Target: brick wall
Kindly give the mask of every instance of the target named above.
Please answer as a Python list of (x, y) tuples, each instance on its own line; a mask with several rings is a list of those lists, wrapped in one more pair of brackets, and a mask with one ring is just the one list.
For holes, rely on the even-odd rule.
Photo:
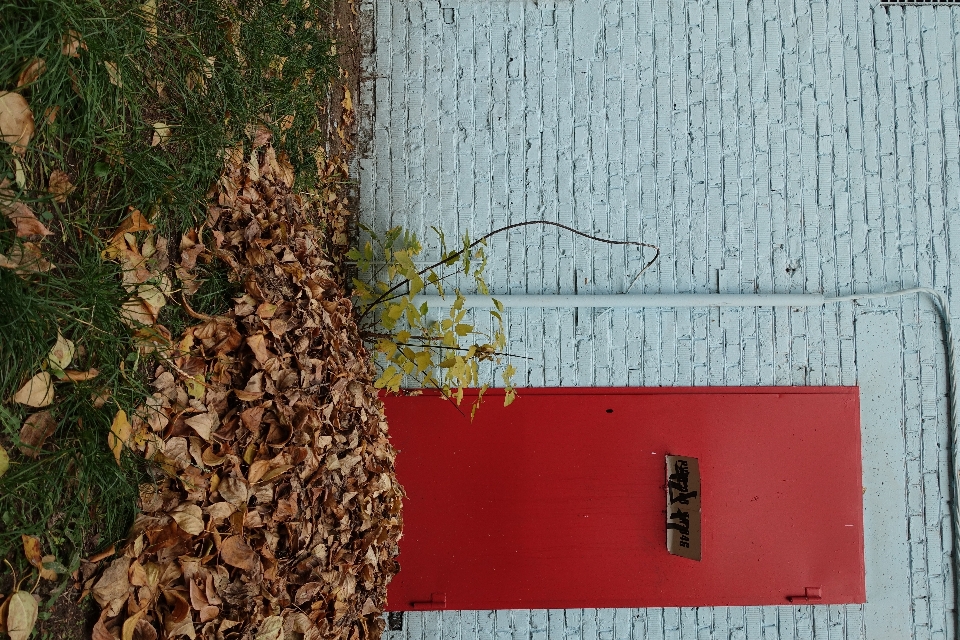
[[(511, 222), (543, 217), (614, 239), (635, 239), (660, 244), (664, 256), (632, 288), (644, 292), (847, 292), (925, 285), (956, 292), (960, 272), (960, 127), (957, 90), (960, 7), (881, 8), (872, 0), (626, 0), (622, 1), (362, 0), (368, 50), (361, 99), (364, 151), (357, 161), (364, 222), (379, 228), (400, 224), (418, 231), (436, 255), (430, 225), (439, 226), (452, 238), (468, 230), (474, 237)], [(535, 386), (864, 384), (868, 366), (890, 371), (900, 401), (882, 415), (864, 417), (864, 424), (894, 434), (891, 495), (901, 497), (905, 575), (891, 581), (907, 601), (902, 612), (915, 638), (952, 638), (953, 590), (947, 505), (943, 350), (936, 317), (925, 302), (905, 300), (816, 310), (519, 310), (508, 315), (510, 350), (533, 358), (521, 362), (520, 384)], [(859, 606), (407, 613), (404, 630), (387, 638), (900, 638), (869, 605)], [(493, 239), (488, 282), (495, 293), (612, 293), (623, 292), (644, 261), (637, 251), (591, 243), (555, 229), (526, 229)], [(891, 320), (885, 341), (858, 340), (858, 327), (876, 316)], [(886, 570), (868, 557), (868, 580)], [(892, 348), (878, 361), (874, 352), (886, 343)]]

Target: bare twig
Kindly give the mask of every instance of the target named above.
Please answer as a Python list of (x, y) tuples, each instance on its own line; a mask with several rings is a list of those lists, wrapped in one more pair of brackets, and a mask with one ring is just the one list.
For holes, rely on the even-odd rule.
[[(459, 251), (417, 272), (417, 275), (421, 275), (439, 266), (449, 263), (477, 245), (496, 234), (519, 227), (537, 224), (549, 225), (558, 227), (588, 239), (613, 245), (631, 245), (654, 249), (656, 252), (653, 258), (645, 264), (634, 280), (655, 262), (661, 253), (658, 246), (652, 244), (636, 241), (621, 241), (611, 240), (590, 235), (563, 224), (546, 220), (534, 220), (516, 223), (497, 229), (485, 235)], [(368, 312), (381, 302), (402, 285), (409, 282), (409, 277), (402, 280), (384, 292), (375, 300), (365, 307), (358, 317), (358, 323), (366, 316)]]

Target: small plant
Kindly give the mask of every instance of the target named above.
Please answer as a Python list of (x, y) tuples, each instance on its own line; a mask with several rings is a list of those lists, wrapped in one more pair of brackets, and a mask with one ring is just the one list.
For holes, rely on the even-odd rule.
[[(486, 240), (494, 235), (516, 228), (534, 225), (554, 226), (591, 240), (613, 245), (632, 245), (642, 249), (652, 249), (656, 252), (631, 281), (630, 286), (659, 258), (660, 250), (656, 245), (635, 241), (616, 241), (593, 236), (556, 222), (545, 220), (531, 220), (512, 224), (495, 230), (474, 241), (465, 233), (460, 250), (448, 250), (443, 232), (435, 228), (441, 247), (441, 260), (418, 270), (413, 261), (423, 250), (416, 236), (399, 227), (392, 228), (381, 237), (364, 225), (359, 225), (374, 241), (367, 241), (362, 249), (352, 249), (347, 255), (356, 265), (360, 274), (367, 274), (368, 281), (354, 279), (354, 294), (360, 307), (358, 323), (364, 339), (374, 343), (376, 350), (384, 355), (388, 363), (375, 386), (398, 392), (405, 375), (413, 377), (423, 386), (435, 387), (459, 406), (465, 387), (480, 385), (480, 391), (470, 413), (473, 417), (489, 384), (480, 382), (480, 363), (490, 361), (501, 365), (503, 358), (524, 357), (502, 352), (506, 345), (502, 314), (504, 306), (494, 298), (495, 309), (489, 312), (496, 322), (494, 331), (486, 334), (463, 322), (466, 316), (465, 299), (456, 287), (453, 291), (455, 298), (447, 317), (438, 322), (427, 320), (428, 307), (426, 302), (416, 304), (416, 295), (433, 286), (441, 296), (445, 296), (443, 280), (461, 274), (473, 279), (479, 292), (484, 295), (490, 295), (482, 274), (487, 266)], [(504, 406), (511, 404), (516, 396), (512, 382), (517, 370), (508, 362), (502, 372), (505, 393)], [(375, 326), (385, 331), (374, 331)]]
[[(427, 302), (417, 304), (416, 297), (431, 286), (443, 297), (451, 293), (443, 284), (445, 279), (461, 274), (473, 279), (479, 292), (485, 295), (489, 292), (483, 276), (486, 266), (485, 239), (471, 243), (469, 235), (464, 235), (461, 250), (449, 250), (443, 233), (435, 228), (441, 247), (441, 261), (424, 269), (418, 269), (413, 261), (423, 250), (416, 236), (397, 226), (380, 237), (365, 225), (360, 226), (374, 241), (367, 241), (362, 249), (351, 249), (347, 257), (355, 261), (360, 274), (366, 274), (369, 280), (354, 279), (354, 295), (360, 305), (359, 323), (364, 340), (371, 342), (388, 362), (374, 386), (398, 392), (405, 376), (411, 376), (422, 385), (436, 388), (458, 405), (462, 402), (464, 388), (479, 386), (480, 392), (471, 410), (472, 419), (489, 384), (481, 381), (480, 364), (486, 362), (501, 364), (504, 357), (520, 357), (502, 352), (506, 345), (501, 302), (494, 300), (495, 310), (489, 311), (496, 328), (488, 334), (465, 322), (464, 298), (457, 287), (452, 290), (454, 301), (446, 317), (438, 321), (429, 319)], [(517, 370), (508, 362), (501, 374), (505, 390), (504, 405), (508, 406), (516, 398), (512, 382)]]

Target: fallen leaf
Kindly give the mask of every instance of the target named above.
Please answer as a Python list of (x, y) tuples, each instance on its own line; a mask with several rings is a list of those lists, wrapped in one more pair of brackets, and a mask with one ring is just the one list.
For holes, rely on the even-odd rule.
[(9, 220), (15, 225), (17, 237), (27, 237), (39, 235), (51, 235), (51, 233), (36, 217), (31, 208), (21, 201), (11, 202), (5, 199), (0, 199), (0, 209)]
[(186, 420), (185, 424), (193, 429), (200, 437), (209, 442), (211, 438), (211, 432), (219, 426), (219, 418), (215, 411), (209, 411), (205, 413), (196, 415)]
[(63, 371), (71, 362), (75, 353), (75, 346), (73, 342), (64, 338), (58, 330), (58, 336), (57, 341), (47, 356), (47, 361), (54, 373), (60, 375)]
[(42, 563), (42, 556), (40, 540), (33, 536), (23, 535), (22, 533), (21, 537), (25, 556), (33, 567), (40, 567)]
[(0, 444), (0, 478), (6, 473), (9, 468), (9, 455), (4, 447)]
[(171, 133), (171, 127), (164, 122), (156, 122), (152, 124), (154, 131), (151, 143), (152, 147), (165, 144), (169, 140)]
[(64, 203), (69, 195), (74, 191), (75, 187), (70, 181), (70, 177), (66, 172), (59, 170), (54, 170), (51, 174), (48, 180), (48, 192), (54, 196), (54, 201), (58, 203)]
[(158, 34), (156, 20), (157, 4), (156, 0), (147, 0), (140, 5), (140, 10), (142, 14), (144, 23), (144, 29), (147, 35), (146, 41), (149, 46), (156, 44)]
[(254, 640), (281, 640), (283, 629), (283, 620), (281, 616), (270, 616), (264, 619)]
[(102, 607), (106, 607), (116, 601), (127, 596), (130, 586), (128, 574), (131, 559), (124, 556), (113, 560), (93, 587), (92, 592), (93, 596)]
[(49, 411), (44, 410), (30, 415), (24, 422), (19, 433), (20, 442), (18, 447), (23, 454), (32, 458), (37, 458), (45, 441), (56, 430), (57, 422)]
[(134, 640), (134, 634), (138, 624), (143, 617), (147, 613), (147, 609), (142, 609), (125, 620), (122, 626), (121, 640)]
[(33, 58), (21, 72), (17, 81), (17, 88), (18, 88), (36, 81), (45, 69), (45, 61), (40, 58)]
[(161, 289), (155, 285), (151, 284), (144, 284), (137, 288), (137, 296), (143, 303), (153, 316), (153, 320), (150, 324), (155, 323), (162, 308), (166, 303), (166, 297)]
[(123, 85), (119, 70), (116, 63), (107, 61), (104, 61), (103, 64), (107, 70), (110, 83), (121, 89)]
[(25, 640), (31, 635), (38, 616), (38, 603), (32, 594), (24, 591), (17, 591), (12, 594), (7, 605), (6, 630), (10, 640)]
[(28, 273), (34, 272), (44, 272), (49, 271), (52, 267), (51, 263), (43, 258), (38, 246), (34, 243), (28, 242), (14, 245), (9, 251), (7, 255), (0, 254), (0, 267), (11, 269), (22, 276)]
[(120, 317), (123, 322), (132, 328), (139, 328), (144, 325), (149, 326), (155, 322), (155, 316), (148, 306), (138, 297), (134, 297), (121, 304)]
[(121, 454), (124, 446), (129, 440), (132, 431), (131, 426), (125, 411), (121, 409), (117, 413), (114, 418), (111, 426), (111, 430), (108, 436), (108, 444), (113, 453), (118, 464), (120, 463)]
[(204, 531), (204, 526), (201, 508), (195, 504), (186, 504), (177, 508), (171, 515), (183, 531), (192, 535), (198, 535)]
[(37, 374), (30, 379), (14, 396), (13, 400), (18, 403), (33, 407), (43, 407), (49, 405), (53, 400), (54, 396), (54, 392), (51, 374), (45, 371)]
[(60, 105), (56, 105), (51, 107), (47, 107), (44, 112), (44, 118), (47, 124), (53, 124), (55, 121), (60, 109)]
[(96, 368), (92, 368), (86, 371), (68, 370), (64, 371), (60, 379), (72, 382), (81, 382), (88, 381), (96, 377), (100, 373)]
[(15, 178), (15, 183), (22, 189), (26, 189), (26, 171), (19, 157), (14, 156)]
[(253, 549), (239, 536), (232, 536), (225, 539), (222, 543), (220, 549), (221, 557), (223, 561), (230, 565), (250, 572), (256, 564), (256, 555)]
[(87, 50), (87, 46), (81, 39), (78, 33), (71, 29), (68, 33), (64, 34), (62, 41), (61, 53), (69, 57), (79, 57), (79, 50), (82, 49)]
[(0, 139), (13, 146), (14, 154), (23, 154), (35, 130), (34, 117), (27, 101), (19, 94), (15, 92), (0, 92)]
[(353, 111), (353, 106), (351, 93), (349, 88), (344, 85), (344, 97), (342, 101), (342, 106), (345, 111)]

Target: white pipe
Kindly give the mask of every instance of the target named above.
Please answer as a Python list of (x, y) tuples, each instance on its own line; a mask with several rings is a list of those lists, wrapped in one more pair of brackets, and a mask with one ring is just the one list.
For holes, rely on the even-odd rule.
[[(499, 296), (465, 295), (464, 308), (494, 308), (494, 298), (504, 307), (523, 308), (664, 308), (715, 307), (769, 307), (773, 306), (794, 307), (821, 306), (828, 300), (819, 294), (629, 294), (585, 295), (551, 294), (545, 295), (529, 294)], [(417, 307), (426, 302), (431, 309), (451, 307), (456, 300), (456, 296), (420, 295), (412, 300)]]

